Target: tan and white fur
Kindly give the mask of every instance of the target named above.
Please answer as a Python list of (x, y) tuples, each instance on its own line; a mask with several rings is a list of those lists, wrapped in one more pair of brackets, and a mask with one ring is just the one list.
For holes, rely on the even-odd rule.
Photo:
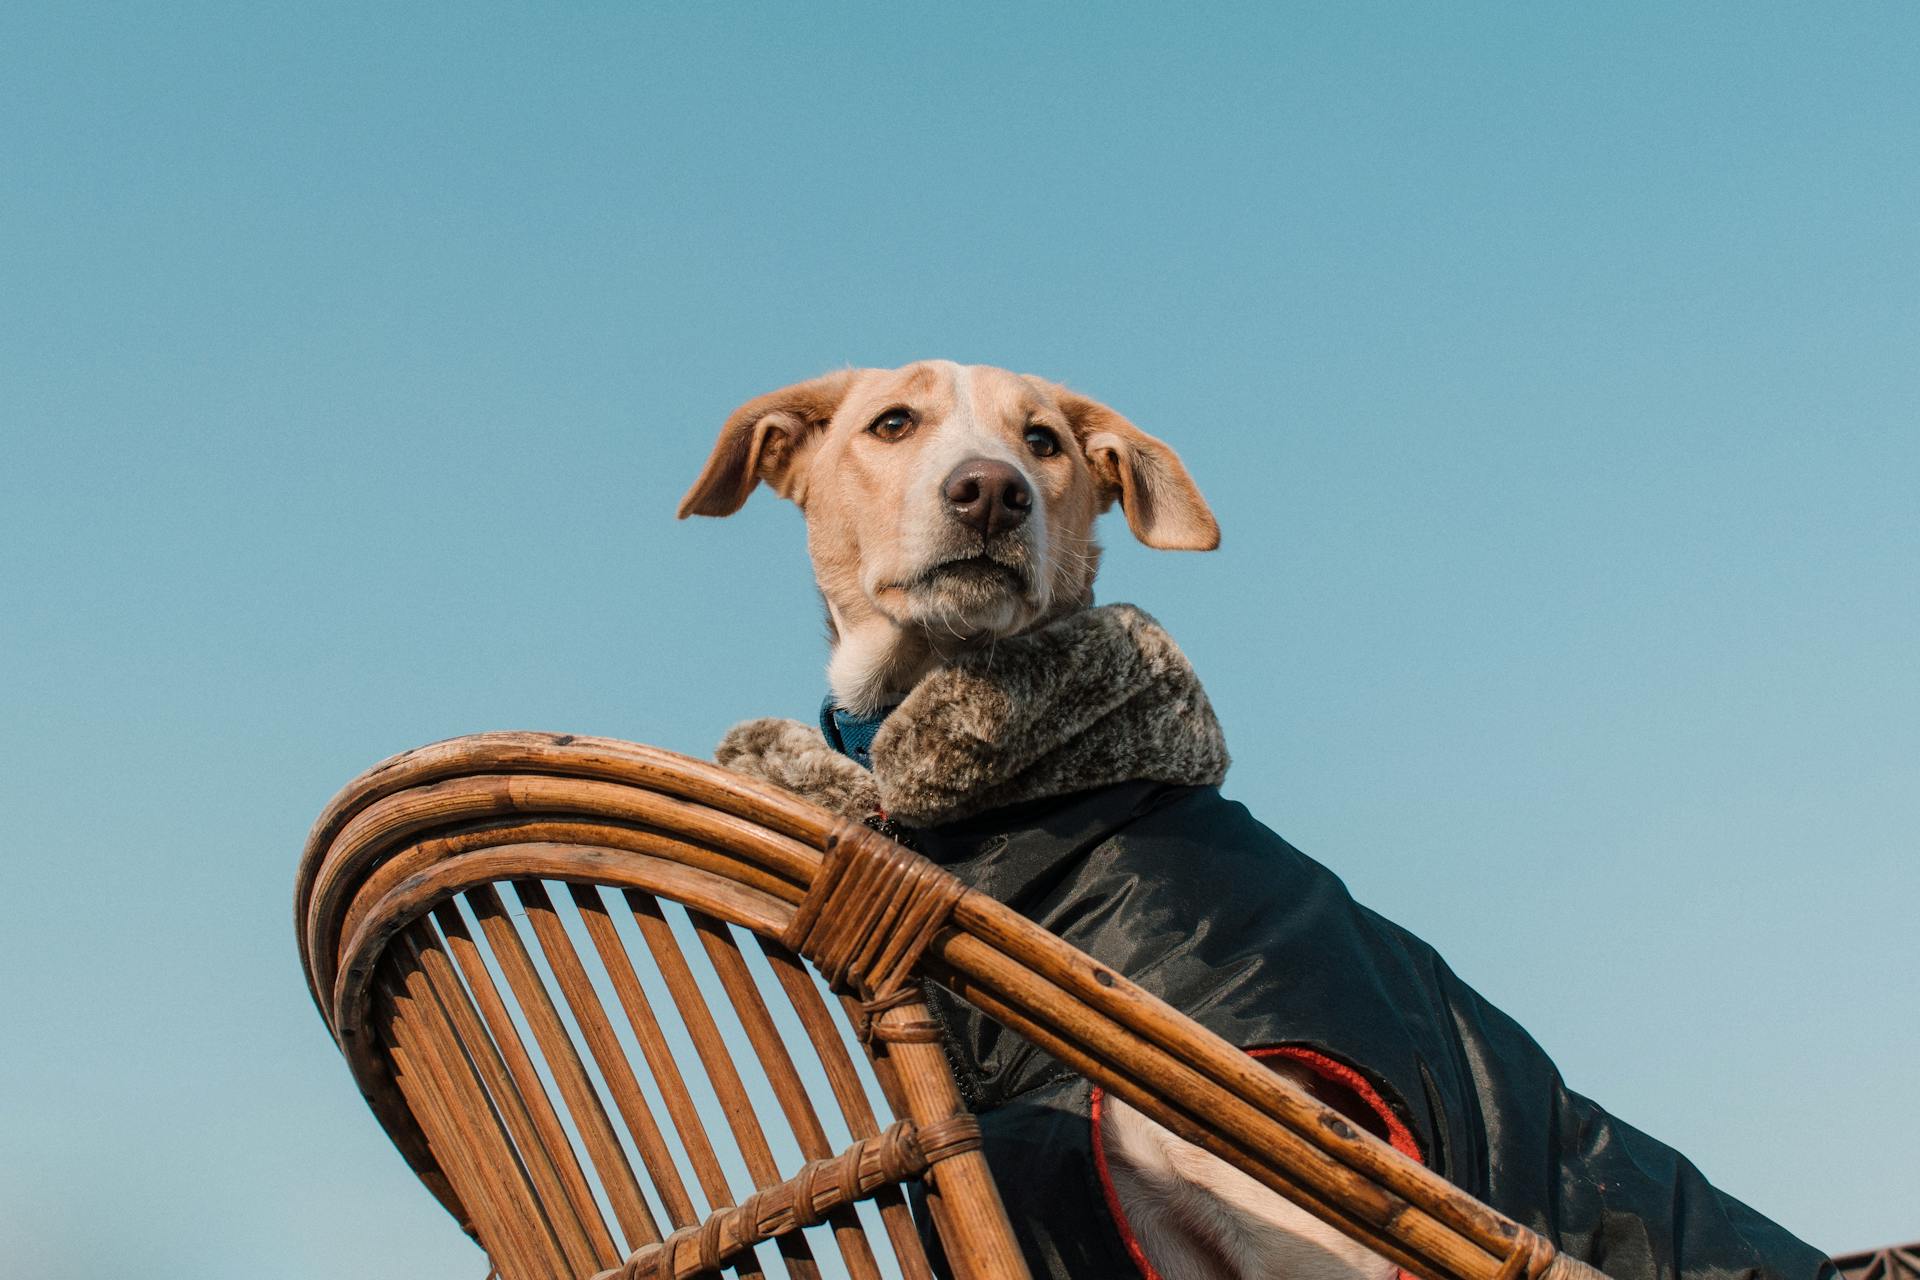
[[(1210, 551), (1219, 544), (1217, 522), (1175, 452), (1108, 407), (1048, 381), (995, 368), (929, 360), (896, 369), (848, 369), (757, 397), (732, 414), (678, 514), (731, 515), (761, 481), (800, 506), (830, 629), (829, 686), (841, 707), (866, 715), (897, 703), (922, 677), (959, 654), (1035, 628), (1090, 605), (1099, 555), (1093, 520), (1118, 501), (1134, 536), (1152, 548)], [(1117, 1196), (1133, 1233), (1164, 1280), (1388, 1280), (1395, 1268), (1241, 1173), (1112, 1098), (1102, 1107), (1102, 1135)]]

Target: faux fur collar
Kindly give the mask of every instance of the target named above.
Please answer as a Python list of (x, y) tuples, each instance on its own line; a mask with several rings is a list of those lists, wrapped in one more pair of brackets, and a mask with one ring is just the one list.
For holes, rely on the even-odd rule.
[(1002, 807), (1135, 779), (1210, 786), (1222, 781), (1230, 762), (1216, 717), (1197, 677), (1172, 639), (1150, 616), (1128, 604), (1080, 611), (1037, 631), (973, 652), (925, 677), (887, 718), (872, 744), (873, 772), (831, 749), (817, 727), (782, 718), (748, 721), (730, 730), (715, 753), (721, 765), (780, 785), (843, 815), (860, 818), (879, 812), (914, 826), (936, 826)]

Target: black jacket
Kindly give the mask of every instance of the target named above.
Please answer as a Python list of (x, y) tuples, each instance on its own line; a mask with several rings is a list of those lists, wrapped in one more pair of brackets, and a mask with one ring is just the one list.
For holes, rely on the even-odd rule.
[[(1712, 1185), (1684, 1157), (1566, 1088), (1555, 1066), (1521, 1027), (1462, 982), (1427, 944), (1354, 901), (1339, 879), (1210, 788), (1132, 782), (1018, 806), (918, 832), (924, 854), (1242, 1047), (1300, 1045), (1358, 1069), (1410, 1130), (1428, 1167), (1617, 1280), (1814, 1280), (1832, 1271), (1824, 1255)], [(989, 1160), (1009, 1205), (1047, 1204), (1048, 1212), (1012, 1214), (1035, 1276), (1082, 1280), (1134, 1274), (1094, 1169), (1088, 1086), (1062, 1065), (937, 988), (931, 993), (962, 1089), (982, 1118)]]

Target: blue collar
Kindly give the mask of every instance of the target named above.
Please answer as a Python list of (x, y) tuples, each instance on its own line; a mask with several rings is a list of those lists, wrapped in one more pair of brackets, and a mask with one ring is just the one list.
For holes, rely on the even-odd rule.
[(889, 705), (870, 717), (862, 717), (837, 706), (830, 693), (823, 701), (820, 712), (820, 726), (826, 742), (834, 749), (869, 770), (873, 768), (871, 749), (873, 741), (886, 717), (894, 708)]

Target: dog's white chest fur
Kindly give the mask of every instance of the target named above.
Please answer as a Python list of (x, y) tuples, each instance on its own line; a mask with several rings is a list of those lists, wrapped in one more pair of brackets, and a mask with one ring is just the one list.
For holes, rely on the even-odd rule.
[(1164, 1280), (1392, 1280), (1396, 1267), (1214, 1156), (1181, 1139), (1118, 1099), (1106, 1099), (1099, 1123), (1113, 1188), (1129, 1233)]

